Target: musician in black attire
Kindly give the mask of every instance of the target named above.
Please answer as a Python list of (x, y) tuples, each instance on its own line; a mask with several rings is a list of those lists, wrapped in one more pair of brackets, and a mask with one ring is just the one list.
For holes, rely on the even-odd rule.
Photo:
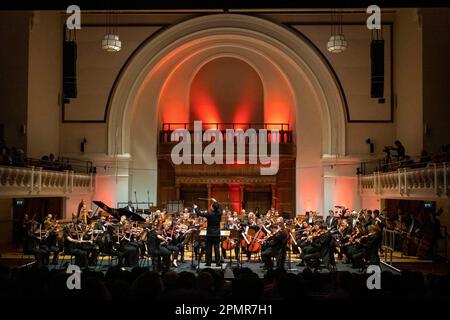
[(206, 266), (211, 266), (212, 256), (212, 249), (214, 245), (216, 266), (221, 266), (220, 261), (220, 224), (221, 220), (222, 212), (220, 205), (215, 199), (212, 199), (211, 211), (207, 212), (202, 212), (198, 209), (197, 205), (194, 205), (194, 211), (200, 216), (207, 217), (207, 229), (206, 252)]
[(47, 250), (49, 254), (53, 252), (52, 264), (57, 264), (58, 254), (59, 256), (60, 248), (58, 242), (58, 235), (55, 229), (57, 227), (55, 226), (51, 227), (51, 225), (48, 230), (47, 229), (43, 239), (41, 239), (40, 245), (43, 249)]
[(311, 243), (311, 248), (308, 252), (304, 254), (303, 258), (307, 267), (310, 268), (313, 266), (313, 259), (321, 259), (327, 268), (330, 268), (331, 264), (334, 265), (334, 260), (332, 263), (330, 260), (330, 250), (332, 250), (332, 237), (331, 232), (327, 229), (326, 225), (321, 224), (319, 227), (319, 232), (317, 236), (312, 238)]
[(110, 226), (107, 226), (106, 221), (106, 217), (102, 215), (96, 223), (95, 222), (94, 228), (95, 242), (98, 246), (100, 252), (107, 254), (115, 254), (113, 247), (114, 243), (113, 237), (113, 233), (114, 229)]
[(68, 224), (64, 230), (64, 243), (65, 253), (75, 256), (75, 264), (79, 266), (80, 268), (84, 268), (88, 266), (88, 251), (81, 249), (81, 239), (78, 238), (81, 233), (81, 229), (77, 217), (74, 217), (72, 223)]
[[(224, 230), (238, 230), (240, 235), (242, 233), (241, 229), (239, 225), (235, 223), (233, 217), (229, 217), (227, 221), (228, 222), (224, 224)], [(242, 236), (240, 236), (239, 239), (233, 239), (235, 242), (235, 246), (234, 251), (236, 260), (239, 261), (240, 259), (240, 247), (241, 241)], [(226, 258), (226, 251), (222, 246), (222, 255), (225, 260)]]
[(368, 229), (369, 233), (358, 241), (358, 249), (352, 256), (352, 258), (354, 265), (353, 267), (357, 267), (359, 268), (363, 267), (364, 259), (369, 263), (375, 265), (379, 265), (379, 259), (378, 252), (382, 237), (381, 238), (381, 233), (379, 227), (375, 225), (371, 225)]
[(267, 240), (261, 253), (261, 257), (264, 264), (265, 269), (273, 269), (273, 263), (272, 259), (273, 257), (277, 258), (277, 268), (283, 268), (284, 263), (283, 259), (279, 259), (285, 254), (286, 246), (288, 239), (288, 233), (286, 232), (276, 224), (272, 224), (269, 229), (272, 235)]
[(119, 223), (119, 231), (118, 229), (120, 241), (120, 245), (117, 251), (118, 258), (120, 266), (124, 265), (128, 267), (133, 267), (137, 265), (139, 261), (139, 243), (135, 242), (131, 233), (131, 225), (126, 218), (123, 214)]
[(336, 217), (335, 218), (335, 213), (333, 210), (329, 210), (329, 216), (326, 217), (326, 225), (328, 230), (333, 230), (337, 229), (338, 225), (338, 221)]
[(22, 233), (24, 234), (23, 251), (24, 254), (33, 254), (33, 250), (35, 246), (35, 241), (33, 231), (35, 223), (33, 219), (31, 221), (29, 218), (27, 214), (25, 214), (23, 223), (22, 224)]
[(126, 205), (123, 209), (127, 211), (132, 212), (134, 213), (135, 211), (135, 209), (133, 205), (132, 201), (128, 201), (127, 206)]
[[(159, 233), (157, 224), (152, 229), (148, 231), (147, 238), (147, 247), (150, 255), (152, 259), (153, 266), (157, 266), (159, 272), (161, 268), (165, 270), (169, 270), (170, 266), (170, 258), (171, 252), (166, 248), (160, 245), (165, 240)], [(161, 264), (161, 258), (162, 260), (162, 267)]]

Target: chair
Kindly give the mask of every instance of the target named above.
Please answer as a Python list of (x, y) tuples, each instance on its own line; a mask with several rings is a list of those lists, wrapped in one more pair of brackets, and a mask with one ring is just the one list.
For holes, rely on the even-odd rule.
[(112, 252), (102, 252), (98, 255), (95, 267), (96, 271), (97, 269), (97, 268), (102, 266), (102, 262), (107, 258), (109, 268), (113, 263), (115, 259), (117, 265), (118, 263), (118, 257), (116, 253)]
[(70, 264), (74, 264), (73, 262), (75, 258), (75, 255), (74, 255), (67, 253), (64, 249), (58, 253), (57, 262), (58, 269), (61, 269), (64, 261), (65, 260), (65, 256), (69, 256), (70, 258)]

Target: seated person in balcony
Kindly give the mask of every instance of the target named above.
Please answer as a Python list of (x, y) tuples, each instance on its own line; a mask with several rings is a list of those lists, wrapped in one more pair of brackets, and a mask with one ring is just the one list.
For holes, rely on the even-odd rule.
[(3, 143), (0, 148), (0, 160), (1, 164), (8, 165), (12, 165), (12, 160), (9, 148), (5, 145)]
[(428, 163), (431, 161), (431, 157), (428, 154), (426, 150), (422, 150), (421, 152), (421, 156), (419, 162), (419, 163), (415, 166), (419, 168), (422, 167), (427, 167)]
[(399, 140), (396, 140), (394, 143), (395, 147), (392, 147), (391, 149), (397, 152), (396, 159), (398, 161), (400, 161), (404, 159), (406, 154), (405, 148)]
[(400, 168), (411, 168), (415, 167), (415, 163), (414, 162), (411, 158), (410, 156), (406, 155), (400, 165)]
[(25, 151), (19, 148), (13, 148), (12, 151), (12, 161), (14, 166), (24, 167), (26, 165), (25, 160)]

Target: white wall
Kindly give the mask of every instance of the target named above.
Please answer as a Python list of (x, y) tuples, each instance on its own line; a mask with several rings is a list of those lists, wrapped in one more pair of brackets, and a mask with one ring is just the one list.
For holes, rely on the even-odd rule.
[(26, 135), (22, 131), (22, 127), (27, 125), (27, 97), (28, 83), (27, 79), (28, 75), (28, 38), (30, 17), (30, 13), (26, 11), (16, 12), (0, 12), (0, 39), (2, 46), (0, 53), (0, 124), (4, 124), (4, 129), (5, 139), (8, 146), (20, 148), (26, 152), (27, 146)]
[[(406, 26), (414, 16), (413, 12), (399, 13), (394, 26), (394, 57), (389, 56), (389, 32), (385, 32), (386, 48), (386, 69), (393, 58), (394, 63), (399, 65), (394, 67), (394, 90), (399, 104), (394, 116), (395, 123), (346, 123), (346, 154), (356, 159), (371, 159), (365, 139), (370, 138), (375, 142), (375, 152), (381, 155), (383, 146), (391, 144), (397, 138), (404, 142), (408, 150), (421, 150), (420, 130), (412, 129), (406, 117), (410, 115), (406, 106), (413, 104), (416, 111), (420, 111), (420, 74), (413, 71), (418, 56), (411, 56), (407, 51), (408, 45), (420, 46), (417, 30), (407, 30)], [(79, 96), (66, 106), (65, 119), (71, 121), (103, 121), (108, 97), (114, 81), (130, 55), (142, 41), (162, 27), (145, 25), (150, 22), (182, 21), (183, 17), (159, 17), (154, 21), (148, 17), (126, 15), (125, 20), (141, 19), (142, 26), (119, 27), (119, 34), (123, 42), (123, 50), (117, 54), (106, 53), (99, 48), (105, 27), (88, 25), (78, 32), (78, 70)], [(125, 201), (137, 191), (139, 199), (146, 199), (148, 190), (152, 196), (151, 201), (156, 201), (156, 149), (158, 128), (153, 125), (153, 120), (161, 116), (149, 102), (159, 95), (161, 105), (171, 102), (176, 95), (185, 100), (189, 96), (171, 85), (159, 90), (160, 83), (148, 83), (149, 91), (139, 92), (138, 100), (148, 107), (134, 113), (132, 139), (140, 140), (131, 147), (130, 170), (119, 175), (98, 170), (96, 197), (104, 197), (111, 205), (118, 201)], [(343, 201), (357, 204), (359, 199), (350, 199), (349, 194), (356, 191), (354, 170), (329, 175), (325, 172), (320, 160), (323, 152), (319, 141), (322, 139), (321, 114), (303, 109), (304, 103), (299, 103), (297, 111), (302, 123), (295, 123), (295, 115), (289, 114), (290, 119), (298, 131), (297, 194), (300, 211), (314, 209), (324, 212), (335, 201)], [(369, 97), (370, 81), (369, 47), (370, 33), (363, 25), (344, 27), (350, 49), (341, 55), (331, 55), (324, 48), (329, 32), (329, 26), (303, 26), (296, 27), (311, 39), (330, 61), (342, 82), (349, 105), (350, 116), (354, 120), (387, 120), (390, 115), (390, 77), (386, 76), (386, 104), (379, 104)], [(107, 129), (106, 123), (73, 122), (60, 124), (60, 150), (62, 154), (90, 159), (97, 159), (99, 166), (102, 162), (101, 158), (108, 152)], [(53, 19), (41, 25), (37, 25), (30, 43), (39, 39), (39, 28), (48, 27), (57, 20)], [(89, 14), (85, 20), (92, 24), (104, 24), (103, 16)], [(79, 151), (80, 143), (84, 138), (88, 140), (84, 156)], [(43, 143), (33, 142), (36, 154), (44, 151)], [(420, 113), (415, 113), (412, 121), (415, 127), (420, 126)], [(317, 97), (304, 96), (306, 103), (317, 103)], [(168, 83), (174, 81), (176, 74), (182, 72), (181, 68), (175, 72), (175, 65)], [(303, 20), (301, 16), (289, 15), (291, 22)], [(55, 97), (45, 96), (48, 108)], [(30, 142), (41, 139), (40, 134), (30, 138)], [(219, 47), (217, 51), (211, 54), (230, 51)], [(279, 97), (290, 99), (282, 96), (283, 90), (279, 90), (275, 104)], [(408, 71), (413, 72), (406, 77), (398, 75)], [(44, 148), (50, 149), (55, 140), (51, 138), (50, 144)], [(33, 112), (37, 110), (38, 102), (32, 106)], [(264, 80), (268, 82), (275, 81), (273, 77)], [(37, 71), (47, 66), (36, 66)], [(305, 84), (296, 82), (296, 86), (305, 86)], [(100, 189), (107, 190), (102, 194), (98, 193)], [(273, 91), (268, 97), (276, 97)], [(34, 95), (39, 94), (34, 87)], [(41, 136), (51, 136), (49, 132)], [(179, 79), (189, 80), (187, 76)], [(55, 130), (52, 126), (46, 130)], [(57, 75), (52, 75), (52, 82)], [(46, 91), (54, 84), (49, 84)]]
[(60, 140), (60, 133), (61, 109), (60, 98), (62, 94), (62, 37), (61, 18), (59, 13), (51, 12), (34, 12), (33, 15), (29, 39), (29, 50), (28, 91), (28, 132), (27, 137), (28, 153), (28, 157), (39, 158), (50, 153), (59, 154)]
[(348, 48), (344, 51), (340, 53), (332, 53), (328, 51), (326, 45), (330, 35), (330, 25), (294, 25), (294, 27), (306, 36), (316, 46), (329, 62), (332, 66), (344, 90), (348, 105), (349, 119), (352, 121), (359, 121), (370, 120), (389, 121), (391, 117), (391, 34), (391, 25), (383, 25), (383, 39), (385, 40), (384, 63), (385, 80), (384, 85), (384, 90), (385, 102), (380, 104), (378, 100), (370, 97), (371, 81), (370, 47), (371, 37), (371, 33), (367, 28), (365, 22), (357, 25), (343, 25), (343, 32), (348, 43)]
[(396, 107), (396, 138), (402, 142), (405, 147), (407, 154), (412, 156), (420, 154), (423, 145), (422, 106), (422, 31), (416, 9), (402, 9), (396, 14), (395, 23), (395, 32), (394, 37), (395, 41), (394, 52), (395, 81)]

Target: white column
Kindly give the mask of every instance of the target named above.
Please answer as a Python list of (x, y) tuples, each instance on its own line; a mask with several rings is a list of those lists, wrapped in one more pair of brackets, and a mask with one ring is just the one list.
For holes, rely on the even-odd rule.
[(336, 176), (324, 176), (323, 180), (324, 196), (323, 208), (324, 212), (321, 214), (325, 217), (328, 216), (328, 210), (333, 209), (334, 209), (335, 201)]

